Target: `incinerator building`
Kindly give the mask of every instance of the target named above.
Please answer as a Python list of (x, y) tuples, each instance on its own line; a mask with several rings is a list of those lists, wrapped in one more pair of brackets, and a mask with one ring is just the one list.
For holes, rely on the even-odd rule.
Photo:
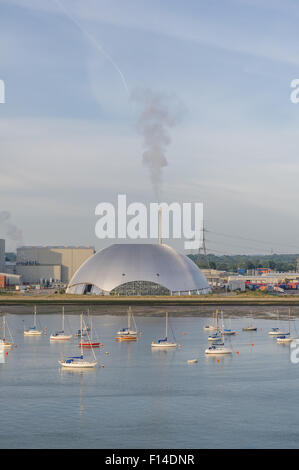
[(81, 265), (70, 281), (66, 293), (74, 294), (119, 295), (180, 295), (203, 294), (208, 293), (210, 289), (208, 282), (196, 264), (188, 257), (179, 253), (168, 245), (162, 244), (115, 244), (96, 253)]

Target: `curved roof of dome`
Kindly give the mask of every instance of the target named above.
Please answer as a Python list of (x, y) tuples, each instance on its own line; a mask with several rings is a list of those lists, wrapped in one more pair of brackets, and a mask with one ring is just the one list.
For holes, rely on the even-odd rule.
[(206, 279), (197, 266), (191, 259), (186, 256), (179, 253), (168, 245), (162, 244), (115, 244), (98, 252), (84, 262), (74, 275), (69, 283), (68, 288), (81, 284), (91, 284), (104, 291), (109, 292), (122, 284), (134, 281), (146, 281), (156, 283), (161, 285), (172, 291), (184, 291), (209, 289), (209, 285)]

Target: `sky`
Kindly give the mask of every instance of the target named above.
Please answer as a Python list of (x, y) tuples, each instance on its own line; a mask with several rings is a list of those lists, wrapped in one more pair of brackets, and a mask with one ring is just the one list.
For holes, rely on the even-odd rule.
[[(101, 249), (115, 241), (97, 239), (95, 235), (95, 208), (99, 202), (115, 202), (118, 194), (126, 194), (128, 200), (149, 203), (155, 200), (149, 169), (143, 162), (144, 142), (138, 128), (138, 108), (130, 96), (137, 90), (150, 90), (179, 103), (179, 119), (169, 131), (169, 143), (165, 151), (168, 164), (162, 169), (161, 200), (168, 202), (203, 202), (207, 251), (216, 253), (299, 253), (298, 183), (299, 171), (299, 105), (291, 102), (291, 81), (299, 76), (298, 1), (284, 0), (158, 0), (0, 0), (0, 78), (5, 82), (6, 102), (0, 105), (1, 170), (0, 175), (0, 211), (9, 211), (10, 223), (22, 231), (22, 240), (15, 240), (7, 234), (7, 226), (0, 221), (0, 236), (7, 238), (7, 250), (14, 250), (17, 244), (36, 245), (91, 245)], [(183, 241), (170, 240), (170, 244), (183, 252)]]

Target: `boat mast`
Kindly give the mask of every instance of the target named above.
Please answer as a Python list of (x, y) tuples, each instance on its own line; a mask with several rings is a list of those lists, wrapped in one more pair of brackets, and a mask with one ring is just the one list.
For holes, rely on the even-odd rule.
[(131, 307), (129, 307), (128, 312), (128, 330), (130, 330), (130, 326), (131, 322), (130, 323), (131, 317)]
[(6, 334), (6, 326), (5, 313), (3, 316), (3, 337), (5, 340)]
[(82, 326), (83, 319), (83, 315), (81, 312), (80, 319), (80, 333), (81, 337), (80, 344), (81, 356), (83, 356), (83, 351), (82, 336), (82, 330), (83, 324)]
[(37, 327), (36, 320), (36, 305), (34, 308), (34, 326)]
[(166, 340), (168, 336), (168, 312), (166, 312)]
[(64, 305), (62, 308), (62, 332), (64, 332)]

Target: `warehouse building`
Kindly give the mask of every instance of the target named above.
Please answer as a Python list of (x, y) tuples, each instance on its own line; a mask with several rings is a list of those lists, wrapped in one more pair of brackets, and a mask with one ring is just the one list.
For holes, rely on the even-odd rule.
[(21, 275), (24, 283), (38, 283), (42, 282), (57, 281), (67, 284), (79, 267), (89, 258), (93, 255), (95, 251), (93, 247), (77, 246), (24, 246), (17, 249), (16, 268), (16, 273)]
[(0, 239), (0, 271), (1, 273), (5, 272), (5, 241), (4, 239)]

